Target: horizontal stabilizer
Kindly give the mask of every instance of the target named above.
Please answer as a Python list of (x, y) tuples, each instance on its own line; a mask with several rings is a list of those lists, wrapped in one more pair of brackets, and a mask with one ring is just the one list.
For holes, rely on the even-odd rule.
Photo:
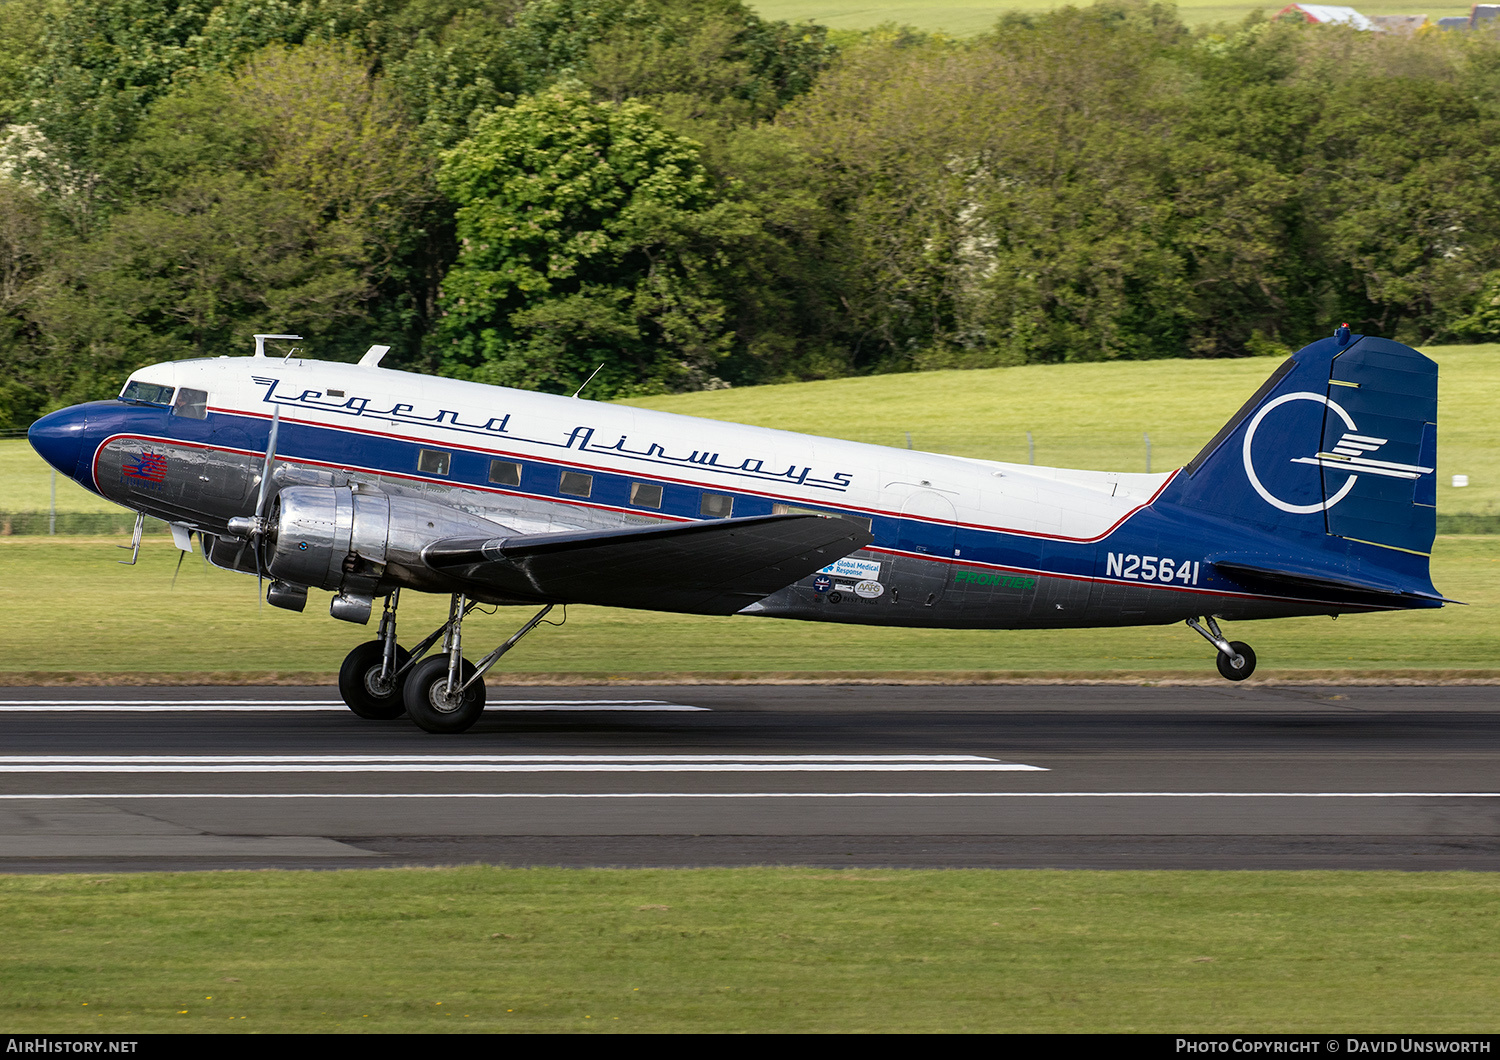
[(862, 524), (846, 519), (801, 514), (760, 516), (603, 531), (569, 532), (484, 539), (449, 539), (424, 548), (423, 558), (431, 568), (469, 582), (490, 595), (548, 602), (568, 602), (701, 614), (733, 614), (744, 607), (870, 544), (873, 536)]
[(1341, 571), (1315, 570), (1269, 557), (1229, 556), (1210, 560), (1217, 571), (1249, 588), (1302, 598), (1368, 607), (1410, 607), (1410, 598), (1457, 603), (1437, 594), (1403, 588), (1389, 580)]

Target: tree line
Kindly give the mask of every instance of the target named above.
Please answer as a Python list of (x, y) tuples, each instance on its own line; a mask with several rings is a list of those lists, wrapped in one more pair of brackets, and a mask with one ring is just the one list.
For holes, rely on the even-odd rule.
[(395, 347), (386, 363), (504, 385), (568, 393), (601, 364), (589, 396), (602, 397), (919, 369), (1125, 358), (1245, 356), (1294, 348), (1346, 320), (1357, 330), (1418, 342), (1500, 339), (1500, 38), (1487, 34), (1386, 35), (1253, 16), (1240, 24), (1188, 30), (1169, 5), (1128, 0), (1001, 18), (988, 34), (961, 40), (889, 26), (858, 34), (763, 19), (736, 0), (7, 0), (0, 4), (0, 425), (21, 425), (51, 406), (114, 394), (128, 371), (157, 360), (247, 352), (254, 331), (300, 333), (313, 356), (350, 360), (376, 341)]

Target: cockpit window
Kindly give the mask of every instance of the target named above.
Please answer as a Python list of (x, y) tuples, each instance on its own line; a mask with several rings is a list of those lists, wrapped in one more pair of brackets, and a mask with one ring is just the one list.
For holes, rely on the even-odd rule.
[(119, 400), (129, 402), (165, 406), (170, 405), (174, 392), (174, 388), (140, 381), (130, 381), (120, 395)]
[(208, 395), (205, 391), (188, 388), (183, 388), (178, 392), (172, 415), (182, 417), (198, 419), (206, 419)]

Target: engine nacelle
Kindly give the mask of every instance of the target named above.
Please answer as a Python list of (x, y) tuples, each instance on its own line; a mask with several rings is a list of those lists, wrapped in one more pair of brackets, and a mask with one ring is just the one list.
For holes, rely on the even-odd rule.
[(441, 504), (414, 498), (394, 497), (366, 487), (295, 486), (280, 490), (269, 520), (267, 572), (278, 581), (336, 592), (329, 611), (334, 617), (363, 624), (369, 620), (374, 596), (397, 585), (442, 591), (441, 576), (425, 566), (420, 550), (435, 540), (478, 533), (506, 535), (514, 532), (494, 522)]
[(268, 560), (269, 571), (278, 580), (341, 592), (347, 584), (359, 595), (372, 595), (375, 584), (384, 572), (389, 518), (389, 497), (376, 493), (361, 494), (347, 488), (297, 486), (281, 490), (272, 514), (274, 541)]

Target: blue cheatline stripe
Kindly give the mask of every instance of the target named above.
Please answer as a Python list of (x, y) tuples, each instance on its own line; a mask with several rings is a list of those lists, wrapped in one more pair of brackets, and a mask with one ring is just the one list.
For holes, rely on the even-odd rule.
[[(1169, 592), (1260, 599), (1280, 599), (1228, 586), (1204, 564), (1205, 577), (1197, 588), (1106, 578), (1097, 573), (1097, 542), (1050, 538), (1019, 532), (897, 516), (890, 513), (838, 506), (798, 497), (781, 498), (724, 487), (700, 485), (644, 474), (623, 474), (584, 464), (543, 460), (514, 453), (396, 437), (349, 427), (281, 420), (277, 455), (291, 462), (351, 470), (480, 492), (677, 521), (697, 521), (705, 492), (734, 497), (734, 516), (767, 515), (777, 502), (870, 519), (875, 540), (870, 549), (886, 555), (1042, 577), (1108, 582)], [(231, 428), (242, 428), (253, 444), (266, 445), (270, 418), (249, 413), (215, 410), (209, 420), (172, 420), (173, 434), (135, 434), (173, 444), (216, 446), (214, 434), (229, 419)], [(439, 477), (417, 471), (419, 451), (434, 448), (451, 454), (450, 475)], [(522, 465), (521, 487), (503, 487), (488, 482), (490, 463), (494, 459)], [(662, 508), (652, 509), (629, 505), (630, 486), (639, 481), (662, 486)], [(592, 491), (586, 500), (560, 492), (561, 474), (580, 470), (592, 476)], [(1121, 519), (1103, 541), (1138, 516), (1155, 514), (1144, 504)], [(117, 418), (122, 429), (129, 426), (134, 407), (121, 406)], [(1203, 551), (1201, 541), (1175, 552)]]

